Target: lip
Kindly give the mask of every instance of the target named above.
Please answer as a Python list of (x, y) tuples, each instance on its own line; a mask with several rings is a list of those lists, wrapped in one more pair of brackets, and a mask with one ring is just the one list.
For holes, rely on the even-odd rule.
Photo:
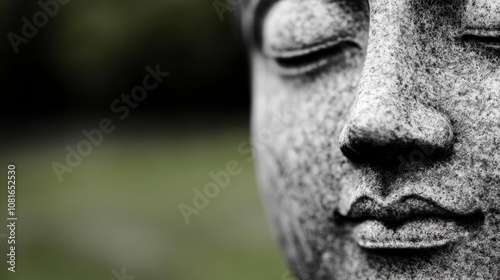
[(353, 237), (359, 246), (366, 249), (424, 249), (440, 247), (462, 240), (470, 235), (473, 230), (478, 228), (484, 222), (484, 216), (482, 212), (473, 209), (466, 211), (454, 212), (442, 206), (431, 200), (415, 195), (410, 195), (388, 204), (366, 196), (358, 198), (344, 215), (336, 211), (336, 223), (351, 223), (353, 227)]
[(396, 228), (392, 228), (377, 220), (368, 220), (361, 223), (355, 227), (355, 238), (359, 246), (366, 249), (424, 249), (444, 246), (457, 241), (468, 236), (469, 232), (460, 227), (455, 221), (439, 218), (421, 218), (408, 221)]

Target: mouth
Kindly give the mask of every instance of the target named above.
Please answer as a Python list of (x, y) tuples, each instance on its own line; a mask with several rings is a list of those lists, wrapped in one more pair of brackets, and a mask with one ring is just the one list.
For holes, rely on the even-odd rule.
[(351, 206), (348, 212), (343, 214), (335, 210), (334, 222), (342, 224), (349, 223), (353, 228), (353, 236), (358, 245), (365, 249), (383, 250), (390, 249), (425, 249), (441, 247), (457, 242), (469, 236), (473, 230), (478, 229), (484, 221), (484, 214), (478, 210), (465, 211), (458, 213), (448, 210), (434, 202), (414, 195), (410, 195), (390, 204), (389, 205), (366, 196), (357, 199)]

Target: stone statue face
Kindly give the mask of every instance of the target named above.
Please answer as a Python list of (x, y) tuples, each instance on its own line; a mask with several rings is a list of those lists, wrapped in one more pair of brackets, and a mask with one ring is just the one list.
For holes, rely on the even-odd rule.
[(245, 31), (248, 36), (252, 68), (253, 104), (252, 129), (258, 179), (271, 222), (290, 265), (299, 279), (376, 279), (479, 278), (496, 279), (500, 273), (500, 1), (492, 0), (280, 0), (276, 1), (256, 0), (243, 7), (242, 16)]

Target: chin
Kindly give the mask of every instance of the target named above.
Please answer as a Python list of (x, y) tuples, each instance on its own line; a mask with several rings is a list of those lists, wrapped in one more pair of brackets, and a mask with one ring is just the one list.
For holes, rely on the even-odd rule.
[[(498, 269), (498, 258), (489, 256), (492, 244), (485, 240), (481, 241), (457, 242), (430, 248), (412, 249), (414, 248), (369, 249), (359, 246), (348, 230), (339, 229), (336, 236), (328, 232), (318, 233), (298, 231), (292, 232), (283, 232), (291, 229), (278, 226), (276, 230), (285, 255), (292, 270), (298, 279), (322, 279), (326, 280), (335, 279), (496, 279), (500, 273)], [(479, 246), (470, 244), (480, 244)]]

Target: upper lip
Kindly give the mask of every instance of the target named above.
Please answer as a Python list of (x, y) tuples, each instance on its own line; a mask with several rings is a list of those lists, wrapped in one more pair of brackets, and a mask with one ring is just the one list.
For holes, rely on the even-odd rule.
[(432, 200), (416, 195), (411, 195), (405, 196), (399, 199), (388, 202), (365, 195), (358, 198), (351, 204), (347, 213), (341, 213), (337, 210), (336, 213), (341, 219), (347, 219), (353, 221), (360, 221), (374, 219), (389, 224), (399, 224), (409, 220), (420, 218), (431, 217), (452, 219), (461, 221), (466, 220), (472, 221), (478, 218), (472, 216), (481, 215), (480, 211), (476, 209), (470, 209), (462, 211), (454, 211), (445, 207)]

